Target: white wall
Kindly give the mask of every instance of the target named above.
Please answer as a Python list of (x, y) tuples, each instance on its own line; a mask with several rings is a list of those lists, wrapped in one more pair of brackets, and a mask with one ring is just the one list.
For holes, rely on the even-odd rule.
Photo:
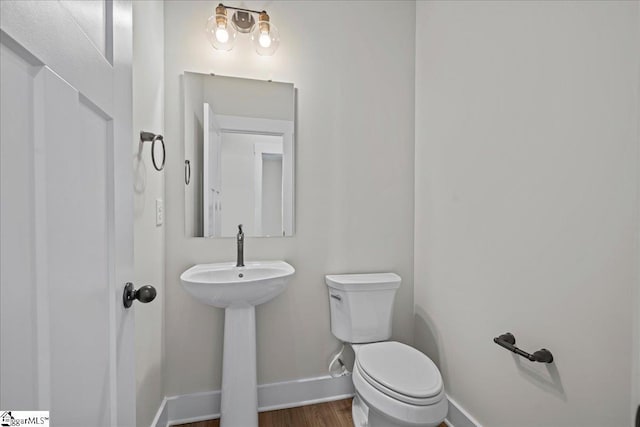
[[(164, 368), (163, 345), (164, 263), (164, 226), (156, 227), (155, 206), (157, 198), (164, 199), (164, 173), (155, 170), (151, 161), (150, 144), (146, 143), (139, 153), (139, 131), (144, 130), (159, 133), (164, 133), (164, 7), (161, 1), (133, 1), (133, 131), (134, 203), (134, 237), (135, 287), (150, 284), (156, 287), (158, 295), (154, 301), (148, 304), (134, 304), (136, 329), (137, 425), (141, 427), (150, 425), (163, 398), (163, 372)], [(167, 144), (176, 143), (167, 139)]]
[[(413, 338), (411, 309), (413, 294), (413, 254), (414, 2), (297, 2), (275, 1), (251, 3), (254, 9), (267, 8), (273, 22), (279, 27), (282, 40), (279, 51), (272, 57), (259, 57), (252, 49), (248, 38), (242, 38), (232, 52), (214, 51), (204, 36), (204, 27), (218, 2), (192, 1), (166, 1), (165, 6), (165, 107), (167, 151), (166, 186), (166, 395), (218, 389), (220, 385), (222, 346), (223, 311), (201, 304), (184, 292), (178, 275), (193, 264), (229, 260), (235, 258), (235, 240), (187, 238), (184, 231), (183, 139), (180, 76), (184, 70), (294, 83), (297, 89), (296, 154), (296, 235), (289, 238), (246, 238), (245, 259), (285, 259), (298, 270), (286, 293), (257, 309), (258, 382), (265, 383), (326, 374), (330, 353), (339, 347), (330, 332), (328, 298), (323, 276), (329, 273), (368, 271), (396, 271), (404, 280), (395, 303), (394, 338), (409, 343)], [(372, 39), (372, 32), (353, 25), (354, 16), (363, 23), (385, 23), (386, 37)]]
[[(632, 290), (638, 283), (638, 58), (640, 49), (637, 2), (418, 2), (416, 43), (415, 252), (415, 341), (440, 365), (448, 393), (484, 425), (493, 427), (564, 426), (629, 426), (632, 354)], [(491, 338), (510, 330), (525, 350), (551, 349), (557, 362), (551, 365), (534, 364), (510, 354), (493, 343)]]
[[(293, 121), (295, 120), (295, 89), (293, 84), (273, 81), (269, 82), (244, 78), (227, 77), (218, 75), (214, 76), (204, 75), (202, 79), (204, 87), (203, 97), (205, 102), (208, 102), (216, 115), (225, 115)], [(197, 76), (190, 74), (188, 78), (192, 78)]]

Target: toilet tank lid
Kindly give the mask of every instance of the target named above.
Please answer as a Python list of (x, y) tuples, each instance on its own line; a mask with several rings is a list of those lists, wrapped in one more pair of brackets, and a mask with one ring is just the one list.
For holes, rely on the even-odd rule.
[(389, 272), (387, 273), (376, 273), (354, 274), (325, 275), (326, 283), (330, 288), (346, 291), (361, 291), (380, 290), (397, 289), (400, 285), (401, 281), (401, 277), (394, 273)]

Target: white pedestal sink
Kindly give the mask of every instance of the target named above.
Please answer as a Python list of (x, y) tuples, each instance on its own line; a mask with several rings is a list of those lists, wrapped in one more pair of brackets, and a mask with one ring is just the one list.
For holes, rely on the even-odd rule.
[(296, 269), (284, 261), (261, 261), (259, 262), (247, 262), (244, 267), (236, 267), (234, 262), (197, 265), (185, 271), (180, 278), (187, 292), (205, 304), (225, 309), (223, 361), (221, 405), (221, 427), (258, 427), (255, 315), (255, 306), (268, 301), (283, 292)]

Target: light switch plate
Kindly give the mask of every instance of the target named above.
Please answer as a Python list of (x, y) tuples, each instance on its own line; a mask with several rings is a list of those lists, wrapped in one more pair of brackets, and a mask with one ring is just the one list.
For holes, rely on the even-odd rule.
[(156, 199), (156, 226), (159, 226), (163, 224), (164, 220), (164, 207), (163, 200), (161, 199)]

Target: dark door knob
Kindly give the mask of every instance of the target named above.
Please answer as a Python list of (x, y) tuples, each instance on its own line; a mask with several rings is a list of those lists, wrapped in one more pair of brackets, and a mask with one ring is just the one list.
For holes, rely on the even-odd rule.
[(130, 308), (134, 300), (138, 300), (142, 303), (146, 303), (150, 302), (154, 300), (157, 294), (156, 290), (153, 286), (149, 285), (143, 286), (136, 290), (134, 289), (134, 285), (129, 281), (124, 288), (123, 297), (123, 303), (126, 308)]

